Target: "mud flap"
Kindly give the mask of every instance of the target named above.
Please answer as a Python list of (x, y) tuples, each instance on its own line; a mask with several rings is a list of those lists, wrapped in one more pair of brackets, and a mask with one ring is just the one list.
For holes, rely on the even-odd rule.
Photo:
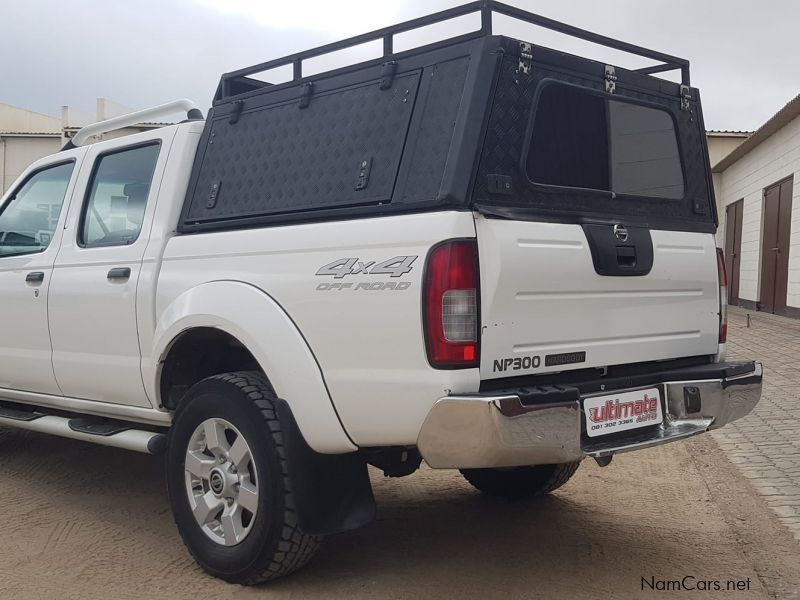
[(288, 403), (279, 399), (274, 401), (283, 432), (289, 478), (292, 486), (299, 525), (304, 533), (314, 535), (329, 535), (357, 529), (372, 521), (376, 513), (376, 506), (368, 474), (366, 460), (358, 453), (330, 455), (317, 453), (309, 447), (299, 430)]

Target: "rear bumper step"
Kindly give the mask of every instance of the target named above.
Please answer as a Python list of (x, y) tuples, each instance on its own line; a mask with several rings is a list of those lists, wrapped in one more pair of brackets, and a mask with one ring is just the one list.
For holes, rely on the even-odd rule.
[(99, 419), (94, 420), (81, 417), (68, 417), (44, 413), (39, 409), (29, 409), (0, 405), (0, 426), (6, 426), (54, 435), (149, 454), (161, 454), (166, 446), (166, 433), (134, 429), (135, 425), (123, 422)]
[[(446, 396), (436, 402), (424, 422), (417, 443), (423, 457), (432, 468), (487, 468), (571, 462), (586, 457), (600, 458), (683, 439), (724, 425), (747, 415), (760, 400), (762, 385), (762, 365), (758, 362), (717, 364), (714, 378), (687, 378), (687, 369), (661, 373), (658, 384), (662, 392), (663, 422), (657, 426), (630, 430), (612, 437), (588, 437), (583, 426), (583, 396), (575, 387), (551, 386), (472, 395)], [(639, 388), (625, 388), (606, 392), (611, 394)]]

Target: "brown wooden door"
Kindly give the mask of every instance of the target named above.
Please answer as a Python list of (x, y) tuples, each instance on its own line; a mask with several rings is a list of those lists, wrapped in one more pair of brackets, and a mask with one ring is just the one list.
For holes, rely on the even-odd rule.
[(739, 299), (740, 263), (743, 208), (743, 199), (731, 204), (726, 207), (725, 261), (728, 273), (728, 302), (732, 305), (739, 305)]
[(762, 237), (761, 298), (761, 310), (768, 312), (781, 314), (785, 312), (787, 295), (788, 278), (789, 247), (791, 227), (792, 179), (790, 178), (765, 189), (764, 196), (764, 224)]

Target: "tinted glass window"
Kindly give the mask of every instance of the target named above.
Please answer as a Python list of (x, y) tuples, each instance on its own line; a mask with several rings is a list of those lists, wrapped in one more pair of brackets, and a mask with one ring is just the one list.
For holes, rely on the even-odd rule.
[(141, 230), (151, 183), (159, 151), (159, 145), (153, 144), (102, 156), (98, 159), (84, 210), (79, 240), (83, 246), (125, 245), (133, 243), (138, 237)]
[(610, 191), (620, 194), (679, 199), (683, 197), (684, 185), (676, 135), (672, 118), (666, 111), (610, 99), (569, 86), (549, 85), (543, 89), (537, 106), (526, 168), (530, 179), (541, 184)]
[(667, 112), (634, 104), (610, 100), (609, 105), (611, 172), (611, 190), (617, 193), (669, 198), (682, 198), (684, 189), (678, 146), (672, 118)]
[(41, 170), (29, 177), (11, 197), (0, 215), (0, 256), (24, 254), (44, 251), (49, 245), (57, 225), (73, 169), (74, 163), (70, 162)]

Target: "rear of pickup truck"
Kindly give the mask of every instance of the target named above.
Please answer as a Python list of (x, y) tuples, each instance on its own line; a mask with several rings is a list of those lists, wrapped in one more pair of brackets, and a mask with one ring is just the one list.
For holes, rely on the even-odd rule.
[(471, 313), (475, 327), (458, 342), (472, 345), (465, 354), (480, 371), (480, 392), (440, 398), (425, 420), (418, 443), (426, 462), (437, 467), (479, 468), (572, 462), (589, 455), (602, 461), (616, 453), (676, 440), (719, 427), (748, 413), (760, 398), (762, 369), (756, 362), (724, 362), (726, 332), (726, 271), (715, 241), (716, 222), (698, 92), (685, 86), (652, 85), (644, 76), (535, 48), (531, 81), (522, 87), (517, 55), (503, 57), (473, 191), (476, 239), (466, 250), (463, 242), (454, 242), (452, 257), (472, 256), (456, 269), (474, 269), (475, 304), (467, 303), (467, 293), (444, 289), (442, 308), (445, 334), (428, 337), (428, 346), (448, 345), (447, 323), (468, 321), (447, 314), (454, 307)]
[[(448, 261), (435, 255), (447, 253), (451, 263), (437, 269), (475, 272), (475, 289), (449, 289), (426, 281), (427, 289), (442, 293), (441, 305), (431, 308), (438, 297), (425, 296), (428, 328), (441, 313), (442, 328), (428, 336), (429, 355), (451, 358), (439, 366), (455, 367), (460, 360), (480, 369), (480, 392), (445, 396), (434, 405), (422, 427), (418, 442), (423, 458), (434, 468), (488, 468), (573, 462), (588, 456), (607, 461), (611, 455), (684, 438), (722, 426), (749, 413), (761, 396), (762, 368), (755, 362), (717, 362), (725, 342), (724, 272), (711, 234), (651, 230), (653, 264), (646, 275), (598, 274), (592, 234), (583, 226), (509, 220), (476, 216), (476, 241), (457, 240), (433, 250), (434, 264)], [(599, 224), (592, 227), (612, 238), (614, 225)], [(461, 275), (453, 283), (458, 286), (471, 281)], [(610, 251), (613, 256), (624, 243), (617, 241)]]

